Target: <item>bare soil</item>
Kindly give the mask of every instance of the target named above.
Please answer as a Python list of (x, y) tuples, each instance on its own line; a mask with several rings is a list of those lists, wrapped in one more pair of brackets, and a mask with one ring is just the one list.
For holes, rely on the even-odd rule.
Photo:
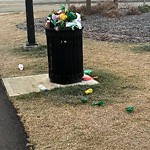
[[(125, 102), (111, 104), (104, 107), (92, 107), (89, 105), (76, 105), (66, 104), (57, 105), (51, 101), (41, 97), (39, 98), (35, 97), (34, 100), (17, 100), (13, 97), (12, 99), (15, 106), (18, 111), (18, 115), (21, 117), (29, 137), (31, 143), (33, 143), (36, 150), (84, 150), (82, 149), (91, 150), (113, 150), (111, 149), (119, 150), (123, 149), (125, 150), (129, 149), (136, 150), (149, 150), (150, 146), (150, 79), (150, 52), (136, 53), (130, 49), (135, 45), (131, 44), (113, 43), (95, 41), (91, 39), (84, 39), (84, 66), (87, 68), (91, 68), (97, 70), (102, 69), (122, 77), (130, 79), (131, 81), (137, 88), (133, 90), (125, 89), (120, 99)], [(17, 55), (12, 52), (14, 48), (22, 46), (26, 40), (26, 32), (16, 28), (16, 25), (25, 21), (25, 14), (21, 13), (22, 14), (2, 15), (0, 16), (1, 24), (0, 33), (1, 37), (0, 42), (0, 73), (2, 77), (7, 77), (28, 75), (38, 73), (34, 70), (43, 68), (47, 71), (47, 58), (32, 58), (21, 55)], [(44, 34), (38, 33), (36, 35), (37, 42), (44, 45), (46, 43)], [(135, 111), (133, 114), (129, 114), (124, 110), (129, 105), (135, 106)], [(35, 15), (37, 18), (47, 16), (48, 12), (37, 12)], [(26, 69), (22, 72), (19, 71), (17, 67), (19, 63), (23, 63)]]

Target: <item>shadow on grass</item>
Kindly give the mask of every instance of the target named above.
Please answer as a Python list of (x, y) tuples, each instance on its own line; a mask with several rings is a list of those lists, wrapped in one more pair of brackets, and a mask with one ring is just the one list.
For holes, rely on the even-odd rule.
[[(115, 102), (119, 102), (115, 100), (118, 99), (124, 90), (124, 89), (129, 88), (129, 90), (133, 90), (137, 88), (133, 86), (132, 87), (131, 83), (127, 83), (127, 80), (123, 78), (112, 74), (108, 72), (102, 71), (104, 70), (100, 70), (96, 72), (94, 72), (90, 75), (93, 76), (98, 76), (98, 80), (99, 84), (95, 85), (81, 85), (71, 86), (63, 88), (56, 88), (50, 91), (46, 92), (32, 93), (27, 95), (23, 95), (15, 98), (16, 100), (27, 101), (41, 99), (43, 98), (45, 101), (45, 99), (51, 102), (56, 105), (64, 104), (75, 105), (81, 104), (81, 100), (83, 97), (87, 97), (88, 101), (88, 103), (92, 103), (94, 101), (103, 100), (108, 104)], [(89, 89), (87, 88), (91, 88), (93, 89), (93, 93), (89, 95), (85, 95), (85, 90)]]
[(150, 45), (142, 45), (140, 46), (135, 46), (131, 49), (135, 52), (140, 52), (138, 53), (145, 52), (150, 52)]
[(36, 58), (42, 57), (46, 57), (47, 55), (47, 46), (43, 45), (41, 45), (39, 46), (34, 48), (30, 48), (26, 49), (24, 47), (20, 47), (13, 50), (12, 52), (16, 54), (17, 55), (21, 55), (31, 57), (38, 57)]

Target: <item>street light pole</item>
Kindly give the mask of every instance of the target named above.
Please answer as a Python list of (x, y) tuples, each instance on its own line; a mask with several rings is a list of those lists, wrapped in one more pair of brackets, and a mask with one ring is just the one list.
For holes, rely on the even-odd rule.
[(33, 8), (33, 0), (25, 0), (26, 10), (26, 15), (27, 29), (27, 36), (28, 40), (26, 44), (26, 47), (28, 47), (37, 45), (35, 41), (35, 30), (34, 23)]

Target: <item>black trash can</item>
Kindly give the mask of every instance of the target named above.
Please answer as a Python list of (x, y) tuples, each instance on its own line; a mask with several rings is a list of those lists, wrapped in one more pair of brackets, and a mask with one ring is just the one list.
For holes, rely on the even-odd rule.
[(50, 80), (54, 83), (65, 84), (69, 84), (78, 82), (82, 80), (83, 74), (83, 53), (82, 34), (82, 30), (84, 29), (78, 29), (74, 30), (74, 31), (69, 28), (64, 29), (59, 31), (55, 31), (54, 29), (46, 29), (47, 47), (48, 55), (49, 75)]

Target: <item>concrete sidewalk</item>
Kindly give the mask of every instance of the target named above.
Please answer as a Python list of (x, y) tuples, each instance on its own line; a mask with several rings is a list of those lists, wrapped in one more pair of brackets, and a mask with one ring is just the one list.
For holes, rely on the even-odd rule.
[(2, 83), (2, 81), (0, 78), (0, 150), (28, 150), (30, 149), (26, 147), (27, 141), (27, 136), (26, 136), (24, 128), (21, 122), (19, 116), (18, 118), (17, 113), (15, 109), (11, 103), (11, 102), (8, 97), (6, 93), (5, 89)]
[(40, 92), (40, 90), (39, 85), (43, 85), (45, 87), (49, 90), (51, 90), (55, 88), (62, 87), (78, 85), (90, 85), (97, 84), (99, 83), (95, 80), (83, 81), (77, 83), (71, 84), (61, 85), (63, 84), (58, 84), (50, 82), (50, 80), (48, 76), (48, 74), (42, 74), (40, 75), (26, 76), (10, 78), (4, 78), (2, 79), (5, 86), (8, 94), (10, 95), (8, 96), (18, 96), (24, 94), (26, 94), (34, 92)]

